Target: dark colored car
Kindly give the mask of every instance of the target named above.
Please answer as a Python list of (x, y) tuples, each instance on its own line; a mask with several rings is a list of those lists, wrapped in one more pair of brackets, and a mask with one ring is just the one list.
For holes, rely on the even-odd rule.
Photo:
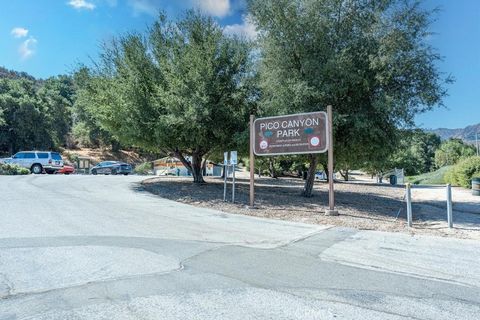
[(95, 166), (90, 169), (90, 173), (94, 175), (99, 174), (110, 174), (115, 175), (120, 174), (127, 175), (131, 173), (132, 173), (132, 166), (126, 163), (117, 161), (105, 161), (99, 163)]

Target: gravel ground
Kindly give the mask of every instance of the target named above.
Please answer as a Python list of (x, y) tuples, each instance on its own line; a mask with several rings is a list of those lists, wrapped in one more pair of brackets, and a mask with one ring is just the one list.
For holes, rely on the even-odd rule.
[[(325, 224), (349, 227), (365, 230), (374, 230), (459, 237), (458, 238), (480, 239), (480, 215), (469, 212), (454, 211), (454, 229), (447, 229), (445, 204), (438, 200), (415, 202), (413, 207), (414, 217), (414, 228), (408, 228), (406, 224), (406, 214), (404, 198), (405, 192), (403, 186), (393, 186), (386, 184), (376, 184), (369, 182), (339, 182), (335, 184), (335, 192), (336, 206), (340, 214), (339, 216), (325, 216), (324, 211), (328, 204), (328, 184), (324, 182), (316, 182), (314, 188), (314, 197), (306, 198), (300, 196), (303, 185), (303, 180), (292, 178), (283, 178), (279, 179), (263, 178), (256, 180), (256, 209), (248, 209), (249, 189), (248, 179), (237, 179), (235, 204), (223, 201), (223, 179), (206, 177), (206, 184), (194, 185), (188, 177), (158, 177), (148, 179), (142, 182), (144, 188), (148, 191), (165, 198), (196, 206), (211, 208), (230, 213), (294, 221), (315, 224)], [(226, 198), (231, 201), (231, 185), (230, 183)]]

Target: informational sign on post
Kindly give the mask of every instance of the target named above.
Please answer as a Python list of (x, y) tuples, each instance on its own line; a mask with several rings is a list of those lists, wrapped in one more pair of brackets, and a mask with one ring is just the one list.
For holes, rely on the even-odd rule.
[(299, 154), (311, 154), (328, 152), (329, 203), (329, 207), (325, 212), (326, 215), (339, 215), (335, 207), (333, 174), (333, 117), (332, 106), (328, 105), (327, 112), (316, 112), (270, 117), (255, 119), (254, 115), (250, 115), (250, 202), (250, 207), (254, 208), (255, 197), (254, 176), (255, 155), (260, 156), (288, 155)]
[(231, 151), (230, 154), (230, 165), (235, 165), (239, 164), (237, 162), (237, 151)]
[(224, 158), (223, 162), (224, 166), (227, 166), (229, 164), (228, 161), (228, 152), (224, 152)]
[(328, 147), (328, 133), (327, 114), (324, 112), (307, 113), (256, 119), (254, 123), (254, 145), (253, 147), (255, 155), (264, 156), (294, 154), (303, 154), (322, 153), (327, 151)]
[(232, 203), (236, 202), (235, 201), (235, 171), (237, 163), (237, 151), (231, 151), (230, 154), (230, 164), (232, 168)]

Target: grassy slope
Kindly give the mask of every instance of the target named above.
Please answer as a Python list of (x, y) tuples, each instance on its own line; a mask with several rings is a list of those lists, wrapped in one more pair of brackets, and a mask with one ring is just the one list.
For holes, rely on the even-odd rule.
[(433, 172), (425, 173), (420, 175), (407, 177), (406, 181), (411, 183), (414, 184), (430, 184), (434, 185), (445, 184), (445, 182), (444, 178), (445, 174), (452, 166), (445, 166)]

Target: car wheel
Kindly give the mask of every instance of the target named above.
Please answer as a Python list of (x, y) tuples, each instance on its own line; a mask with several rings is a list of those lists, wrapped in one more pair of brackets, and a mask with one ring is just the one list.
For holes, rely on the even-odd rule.
[(128, 176), (128, 173), (124, 173), (125, 176)]
[(46, 170), (44, 171), (48, 174), (54, 174), (55, 172), (55, 170)]
[(31, 168), (31, 172), (34, 174), (41, 174), (43, 170), (42, 166), (39, 164), (34, 164)]
[(97, 171), (95, 169), (90, 172), (94, 175), (97, 175)]

